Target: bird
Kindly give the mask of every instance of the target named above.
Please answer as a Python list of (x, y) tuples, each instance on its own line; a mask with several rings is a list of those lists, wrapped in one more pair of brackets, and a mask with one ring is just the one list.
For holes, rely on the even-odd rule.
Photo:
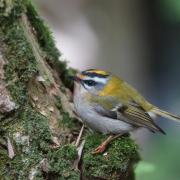
[(109, 135), (107, 139), (100, 144), (93, 152), (94, 154), (103, 153), (110, 142), (124, 134), (131, 132), (142, 127), (147, 129), (154, 133), (159, 132), (165, 135), (165, 131), (154, 122), (154, 116), (161, 116), (173, 120), (180, 121), (180, 116), (170, 113), (166, 111), (162, 110), (149, 102), (134, 88), (125, 81), (119, 77), (107, 71), (99, 69), (88, 69), (77, 73), (74, 77), (74, 85), (73, 100), (76, 113), (82, 120), (85, 125), (94, 131), (104, 134)]

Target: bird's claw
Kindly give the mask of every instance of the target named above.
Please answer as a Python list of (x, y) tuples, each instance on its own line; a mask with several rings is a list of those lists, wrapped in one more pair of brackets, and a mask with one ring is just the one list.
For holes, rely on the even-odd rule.
[(96, 148), (92, 153), (93, 154), (98, 154), (103, 153), (106, 149), (106, 145), (104, 144), (102, 144)]

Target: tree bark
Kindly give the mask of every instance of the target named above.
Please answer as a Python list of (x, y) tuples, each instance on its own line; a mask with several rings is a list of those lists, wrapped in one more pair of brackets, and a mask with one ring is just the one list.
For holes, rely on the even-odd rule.
[(127, 135), (120, 138), (112, 143), (104, 155), (92, 155), (92, 151), (106, 136), (98, 134), (92, 134), (85, 128), (80, 146), (76, 148), (75, 143), (82, 124), (78, 119), (73, 111), (72, 96), (73, 83), (69, 77), (75, 73), (75, 70), (66, 67), (66, 63), (61, 61), (61, 55), (55, 46), (50, 31), (38, 15), (36, 10), (30, 0), (0, 0), (0, 179), (28, 179), (32, 180), (41, 179), (126, 179), (134, 180), (133, 168), (134, 164), (138, 162), (139, 158), (137, 151), (137, 145)]

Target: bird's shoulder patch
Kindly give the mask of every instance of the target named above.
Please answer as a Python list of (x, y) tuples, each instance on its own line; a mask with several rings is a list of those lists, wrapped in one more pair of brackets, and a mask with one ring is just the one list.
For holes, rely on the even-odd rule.
[(115, 96), (119, 97), (117, 96), (121, 95), (122, 85), (124, 81), (117, 77), (116, 76), (112, 76), (109, 80), (105, 87), (104, 88), (99, 94), (101, 96)]

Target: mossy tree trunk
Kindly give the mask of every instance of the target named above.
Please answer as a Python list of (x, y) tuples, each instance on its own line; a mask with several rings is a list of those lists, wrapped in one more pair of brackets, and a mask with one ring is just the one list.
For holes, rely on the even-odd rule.
[(75, 71), (66, 67), (66, 63), (60, 61), (61, 56), (54, 44), (51, 34), (40, 18), (33, 6), (30, 0), (0, 0), (0, 179), (77, 179), (134, 179), (133, 172), (133, 166), (138, 160), (137, 146), (134, 143), (128, 136), (123, 137), (111, 144), (106, 154), (102, 155), (92, 155), (91, 151), (106, 137), (98, 134), (93, 134), (86, 131), (83, 136), (85, 143), (83, 150), (82, 158), (77, 169), (78, 150), (74, 144), (81, 126), (81, 124), (77, 119), (73, 111), (71, 92), (73, 83), (69, 78)]

